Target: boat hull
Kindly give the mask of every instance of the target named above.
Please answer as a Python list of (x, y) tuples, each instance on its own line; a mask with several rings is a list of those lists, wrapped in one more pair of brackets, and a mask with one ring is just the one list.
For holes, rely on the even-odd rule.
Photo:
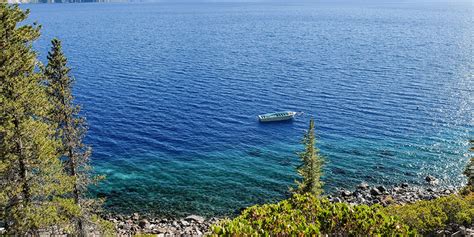
[(269, 114), (259, 115), (258, 118), (260, 122), (269, 122), (284, 121), (293, 119), (296, 114), (296, 112), (276, 112), (278, 113), (273, 113)]

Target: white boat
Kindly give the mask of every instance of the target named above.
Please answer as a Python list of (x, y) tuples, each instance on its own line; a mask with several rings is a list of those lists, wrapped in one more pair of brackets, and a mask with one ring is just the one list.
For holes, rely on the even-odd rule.
[(289, 120), (293, 119), (297, 112), (289, 111), (285, 111), (281, 112), (277, 112), (258, 115), (258, 120), (259, 118), (260, 122), (267, 122), (280, 121)]

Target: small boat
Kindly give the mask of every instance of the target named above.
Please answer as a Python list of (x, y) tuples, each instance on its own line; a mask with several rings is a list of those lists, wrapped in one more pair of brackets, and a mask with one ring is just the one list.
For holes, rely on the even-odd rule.
[(293, 119), (297, 112), (289, 111), (284, 111), (282, 112), (277, 112), (258, 115), (258, 118), (260, 122), (267, 122), (280, 121), (289, 120)]

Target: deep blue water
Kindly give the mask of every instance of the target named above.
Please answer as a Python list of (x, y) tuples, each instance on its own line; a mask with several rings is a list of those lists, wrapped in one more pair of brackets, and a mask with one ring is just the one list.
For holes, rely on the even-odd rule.
[[(423, 185), (423, 176), (431, 174), (441, 179), (443, 185), (461, 185), (464, 181), (461, 171), (466, 163), (467, 141), (473, 138), (474, 65), (473, 60), (473, 3), (350, 2), (268, 3), (183, 3), (23, 5), (31, 9), (31, 19), (43, 25), (42, 36), (34, 46), (44, 60), (51, 38), (60, 37), (77, 81), (74, 92), (91, 127), (86, 141), (93, 146), (93, 161), (96, 171), (107, 175), (107, 179), (95, 192), (108, 198), (108, 209), (121, 212), (145, 212), (182, 215), (192, 213), (207, 215), (228, 214), (248, 205), (279, 200), (285, 197), (296, 176), (294, 169), (298, 162), (295, 152), (301, 149), (299, 142), (311, 116), (315, 117), (319, 148), (327, 160), (324, 179), (327, 193), (339, 187), (351, 188), (361, 182), (391, 185), (402, 182)], [(292, 122), (261, 124), (256, 119), (257, 114), (280, 110), (304, 111), (305, 115), (298, 117)]]

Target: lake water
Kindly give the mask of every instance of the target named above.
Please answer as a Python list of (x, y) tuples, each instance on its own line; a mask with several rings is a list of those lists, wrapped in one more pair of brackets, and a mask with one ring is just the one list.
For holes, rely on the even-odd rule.
[[(301, 149), (300, 141), (311, 115), (315, 118), (319, 147), (326, 160), (324, 180), (328, 194), (339, 188), (352, 188), (363, 180), (373, 184), (393, 185), (402, 182), (423, 186), (423, 177), (430, 174), (440, 178), (442, 185), (460, 186), (464, 181), (461, 171), (467, 161), (467, 143), (473, 136), (474, 67), (473, 58), (473, 3), (347, 2), (306, 3), (159, 3), (22, 5), (31, 9), (30, 21), (37, 21), (43, 25), (42, 36), (34, 46), (44, 60), (51, 39), (56, 36), (61, 39), (77, 82), (74, 92), (90, 125), (87, 141), (94, 147), (93, 162), (97, 172), (107, 175), (107, 180), (94, 192), (108, 198), (107, 209), (120, 212), (147, 212), (159, 215), (183, 215), (191, 213), (205, 215), (231, 214), (240, 208), (253, 204), (281, 200), (297, 177), (294, 168), (299, 163), (295, 152)], [(256, 119), (257, 114), (282, 110), (305, 111), (292, 122), (261, 124)]]

